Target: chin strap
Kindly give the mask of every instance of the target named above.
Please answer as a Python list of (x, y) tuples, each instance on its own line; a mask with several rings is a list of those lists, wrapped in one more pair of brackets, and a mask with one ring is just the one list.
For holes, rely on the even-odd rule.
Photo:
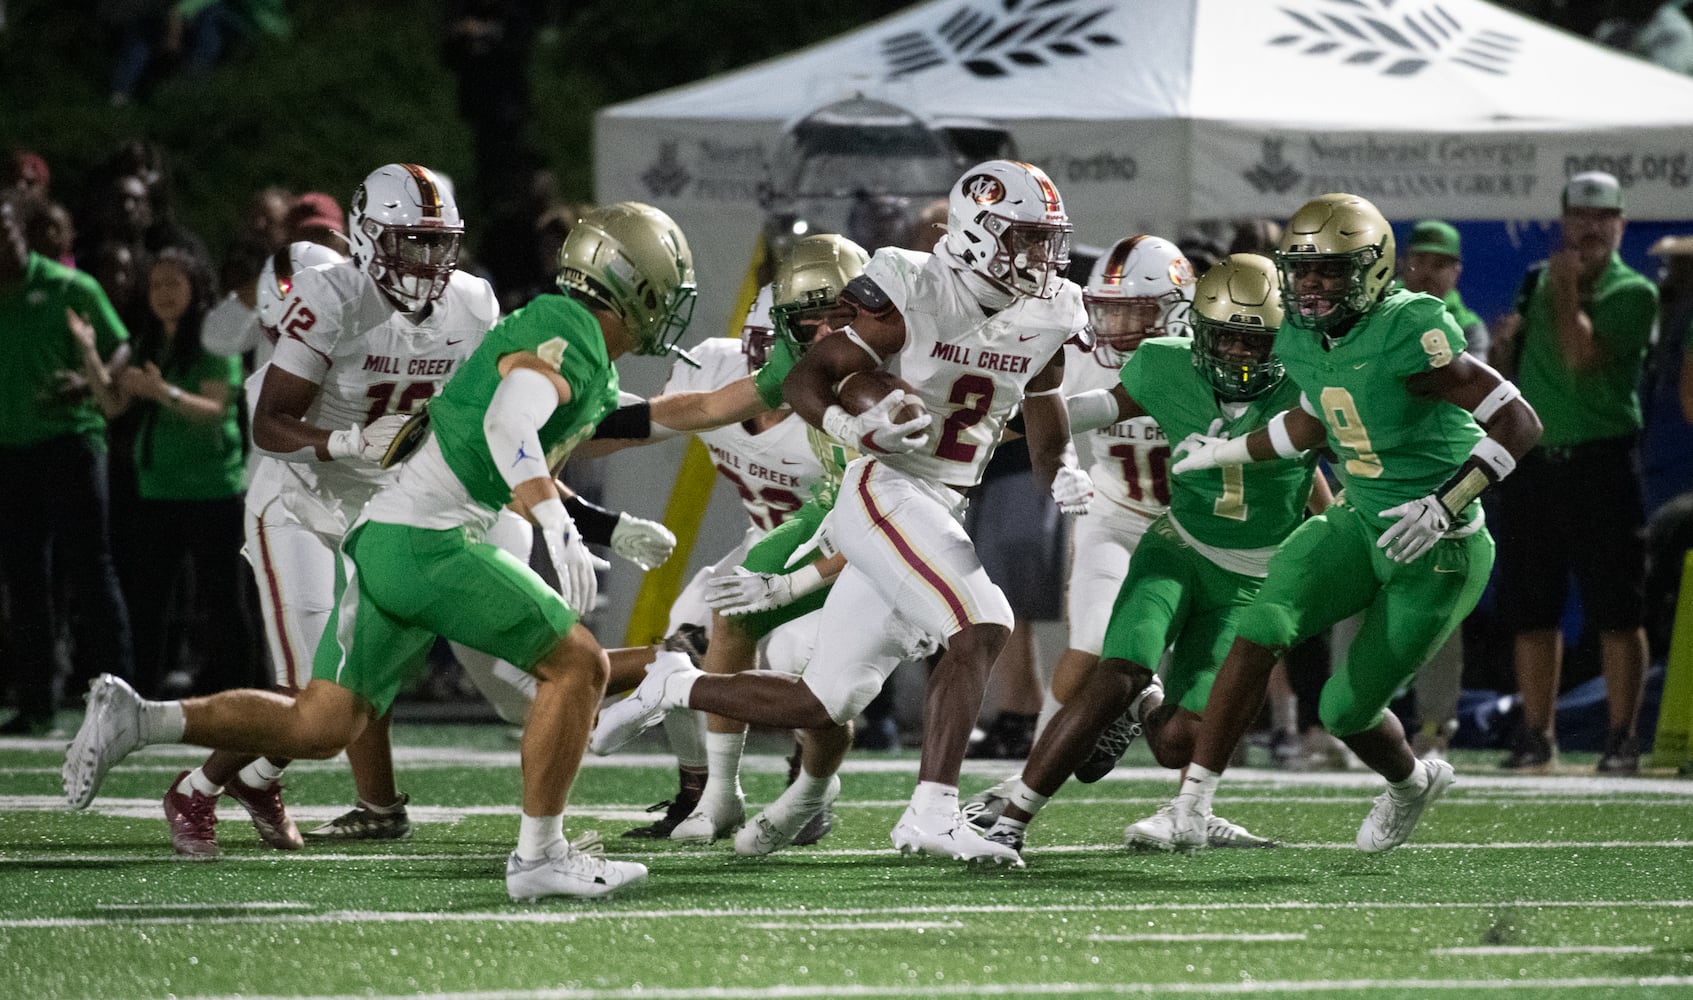
[(945, 238), (936, 244), (934, 253), (959, 275), (960, 279), (980, 306), (987, 310), (997, 311), (1010, 305), (1016, 299), (1013, 294), (998, 287), (951, 250)]

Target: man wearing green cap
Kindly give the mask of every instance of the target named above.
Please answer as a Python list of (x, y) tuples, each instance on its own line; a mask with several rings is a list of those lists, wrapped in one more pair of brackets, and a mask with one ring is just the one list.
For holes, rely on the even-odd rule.
[(1440, 299), (1465, 336), (1467, 353), (1482, 359), (1487, 358), (1490, 336), (1485, 322), (1464, 304), (1456, 286), (1462, 270), (1460, 236), (1455, 226), (1440, 220), (1423, 220), (1414, 226), (1400, 278), (1409, 291), (1426, 293)]
[(1573, 175), (1563, 190), (1559, 247), (1523, 281), (1515, 311), (1496, 328), (1493, 352), (1501, 371), (1515, 378), (1523, 395), (1542, 417), (1544, 434), (1500, 494), (1500, 609), (1513, 630), (1517, 680), (1523, 696), (1523, 724), (1505, 768), (1540, 771), (1555, 763), (1554, 713), (1563, 656), (1562, 618), (1571, 574), (1577, 579), (1585, 627), (1598, 633), (1608, 701), (1609, 730), (1597, 768), (1601, 774), (1634, 774), (1640, 757), (1635, 732), (1645, 670), (1643, 508), (1637, 458), (1642, 416), (1638, 387), (1659, 300), (1651, 281), (1624, 264), (1617, 252), (1625, 228), (1623, 191), (1617, 178), (1600, 170)]

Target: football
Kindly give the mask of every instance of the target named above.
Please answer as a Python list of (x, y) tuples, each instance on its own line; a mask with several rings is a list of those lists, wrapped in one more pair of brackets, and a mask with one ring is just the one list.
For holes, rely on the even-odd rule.
[[(916, 388), (898, 376), (884, 370), (878, 369), (849, 375), (837, 388), (837, 395), (843, 408), (849, 413), (855, 415), (863, 413), (895, 390), (903, 390), (909, 394), (916, 396)], [(895, 410), (890, 419), (895, 423), (902, 423), (917, 417), (924, 411), (921, 402), (907, 402)]]

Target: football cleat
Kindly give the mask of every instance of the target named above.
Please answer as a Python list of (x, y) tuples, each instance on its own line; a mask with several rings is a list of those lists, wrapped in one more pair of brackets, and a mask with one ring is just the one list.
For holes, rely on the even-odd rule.
[(1168, 850), (1184, 853), (1197, 853), (1209, 846), (1208, 828), (1211, 818), (1210, 810), (1201, 810), (1194, 799), (1179, 796), (1170, 803), (1170, 833)]
[(714, 807), (700, 804), (670, 832), (669, 838), (676, 841), (691, 843), (712, 843), (738, 829), (745, 823), (745, 796), (738, 792), (727, 807), (720, 804)]
[(988, 842), (1003, 846), (1020, 855), (1025, 843), (1026, 827), (1022, 829), (1014, 829), (1001, 822), (996, 822), (983, 836)]
[(622, 888), (640, 883), (646, 879), (648, 871), (641, 863), (608, 860), (597, 835), (591, 832), (579, 837), (576, 846), (561, 839), (545, 857), (531, 861), (522, 860), (515, 851), (508, 857), (506, 883), (509, 896), (513, 901), (530, 901), (553, 896), (569, 896), (587, 898), (604, 897)]
[(832, 832), (835, 819), (832, 804), (826, 804), (823, 809), (814, 815), (795, 835), (793, 841), (794, 846), (810, 846), (822, 840)]
[(237, 777), (225, 786), (224, 793), (236, 801), (246, 810), (263, 842), (277, 850), (298, 850), (304, 847), (303, 838), (294, 821), (289, 815), (281, 797), (282, 784), (276, 783), (265, 789), (254, 788), (246, 785)]
[(83, 722), (67, 751), (61, 774), (63, 789), (71, 809), (85, 809), (96, 795), (105, 776), (114, 765), (143, 745), (140, 734), (142, 699), (125, 681), (111, 674), (101, 674), (92, 683), (86, 699), (87, 709)]
[(1252, 833), (1240, 825), (1213, 814), (1206, 823), (1207, 846), (1211, 848), (1267, 848), (1279, 846), (1276, 841)]
[(1108, 726), (1099, 736), (1089, 755), (1075, 770), (1074, 774), (1077, 780), (1084, 783), (1098, 782), (1113, 770), (1134, 740), (1142, 733), (1142, 725), (1133, 720), (1128, 713), (1124, 713)]
[(664, 815), (653, 823), (622, 832), (624, 838), (647, 839), (662, 839), (671, 837), (677, 827), (697, 810), (706, 780), (705, 773), (683, 770), (681, 774), (679, 788), (675, 798), (649, 807), (648, 812), (664, 811)]
[(221, 857), (222, 852), (216, 840), (215, 827), (217, 821), (215, 810), (217, 797), (192, 790), (186, 794), (179, 792), (178, 787), (190, 772), (184, 770), (172, 782), (163, 799), (163, 806), (173, 847), (177, 855), (196, 860), (209, 860)]
[(967, 821), (978, 829), (985, 831), (993, 827), (1009, 802), (1009, 793), (1014, 784), (1022, 777), (1018, 774), (1009, 777), (963, 800), (960, 805), (960, 811)]
[(735, 836), (734, 847), (737, 854), (744, 856), (764, 856), (789, 845), (813, 818), (830, 807), (840, 792), (839, 775), (833, 775), (826, 786), (821, 803), (807, 802), (793, 792), (792, 786), (744, 826)]
[(627, 697), (601, 710), (598, 723), (590, 736), (589, 749), (597, 755), (608, 755), (626, 745), (643, 732), (661, 722), (666, 711), (685, 706), (679, 694), (680, 685), (672, 684), (672, 680), (689, 680), (704, 674), (685, 657), (661, 656), (648, 667), (643, 680)]
[(921, 814), (909, 805), (889, 835), (894, 847), (902, 853), (919, 853), (958, 860), (990, 862), (996, 864), (1006, 863), (1014, 867), (1024, 867), (1019, 852), (1003, 844), (988, 840), (967, 821), (959, 810), (941, 814)]
[(409, 801), (409, 796), (402, 793), (395, 805), (384, 811), (374, 810), (360, 800), (355, 808), (320, 826), (305, 832), (305, 837), (321, 840), (381, 840), (402, 839), (410, 836), (411, 828), (405, 806)]
[(1403, 844), (1414, 829), (1426, 807), (1440, 798), (1455, 779), (1452, 766), (1444, 760), (1421, 760), (1415, 765), (1425, 771), (1426, 783), (1420, 792), (1407, 795), (1397, 794), (1392, 788), (1377, 797), (1372, 808), (1357, 833), (1356, 842), (1359, 849), (1367, 853), (1382, 853)]

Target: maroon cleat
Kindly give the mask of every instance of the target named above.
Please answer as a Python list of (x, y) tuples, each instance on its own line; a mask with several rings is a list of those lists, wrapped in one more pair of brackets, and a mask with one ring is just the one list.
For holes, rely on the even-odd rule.
[(215, 813), (216, 796), (206, 796), (194, 790), (185, 795), (176, 789), (190, 772), (184, 770), (173, 781), (163, 800), (164, 811), (169, 825), (171, 838), (176, 854), (186, 858), (205, 860), (220, 858), (222, 852), (216, 840), (215, 827), (217, 821)]
[(266, 789), (257, 789), (246, 785), (237, 777), (225, 786), (224, 794), (232, 798), (246, 810), (262, 840), (272, 848), (280, 850), (298, 850), (304, 847), (303, 838), (295, 823), (289, 815), (281, 797), (282, 786), (279, 782)]

